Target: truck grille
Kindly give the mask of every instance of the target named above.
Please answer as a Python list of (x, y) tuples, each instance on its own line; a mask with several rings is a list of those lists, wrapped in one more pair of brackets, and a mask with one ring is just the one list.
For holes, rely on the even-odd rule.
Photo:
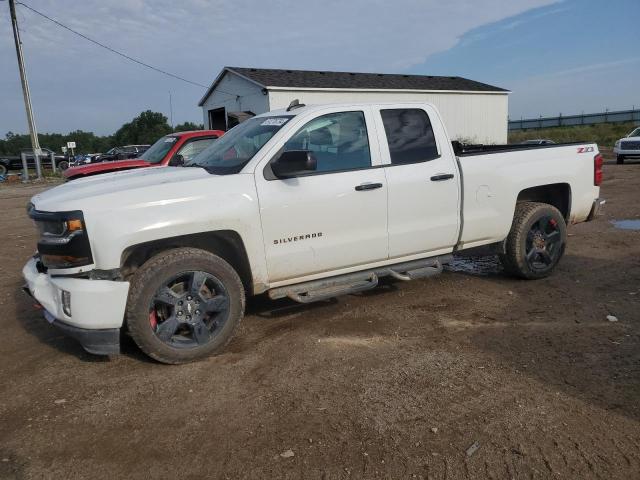
[(621, 149), (626, 150), (640, 150), (640, 141), (625, 141), (621, 142)]

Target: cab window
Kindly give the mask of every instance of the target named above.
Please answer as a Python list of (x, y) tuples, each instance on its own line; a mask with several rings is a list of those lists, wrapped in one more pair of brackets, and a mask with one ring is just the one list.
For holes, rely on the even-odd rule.
[(427, 113), (421, 109), (386, 109), (380, 111), (387, 139), (392, 165), (424, 162), (438, 158), (438, 152), (433, 130)]
[(317, 159), (317, 173), (323, 173), (366, 168), (371, 166), (371, 157), (364, 113), (359, 111), (328, 114), (315, 118), (302, 127), (284, 146), (284, 151), (299, 150), (311, 151)]

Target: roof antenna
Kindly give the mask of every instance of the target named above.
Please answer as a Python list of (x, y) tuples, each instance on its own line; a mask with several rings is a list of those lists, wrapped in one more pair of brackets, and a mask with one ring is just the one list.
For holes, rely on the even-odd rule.
[(287, 112), (297, 108), (301, 108), (305, 106), (305, 104), (301, 104), (298, 99), (295, 99), (292, 101), (291, 102), (286, 110)]

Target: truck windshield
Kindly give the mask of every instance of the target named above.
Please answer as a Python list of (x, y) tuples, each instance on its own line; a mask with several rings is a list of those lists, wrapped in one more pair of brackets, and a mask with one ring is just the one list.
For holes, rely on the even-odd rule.
[(640, 136), (640, 128), (638, 128), (634, 130), (627, 136), (632, 137)]
[(185, 164), (185, 166), (203, 167), (210, 173), (220, 175), (234, 174), (239, 172), (252, 158), (293, 116), (274, 116), (272, 117), (258, 117), (247, 120), (233, 128), (222, 137)]
[(176, 142), (178, 138), (174, 136), (164, 136), (158, 140), (149, 148), (143, 153), (138, 157), (141, 159), (153, 164), (159, 163), (164, 159), (166, 155)]

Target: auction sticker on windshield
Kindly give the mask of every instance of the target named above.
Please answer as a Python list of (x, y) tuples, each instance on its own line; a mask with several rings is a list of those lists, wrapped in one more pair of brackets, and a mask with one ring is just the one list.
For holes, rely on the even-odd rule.
[(276, 118), (269, 118), (262, 122), (260, 126), (281, 126), (285, 124), (289, 119), (290, 118), (282, 117), (278, 117)]

